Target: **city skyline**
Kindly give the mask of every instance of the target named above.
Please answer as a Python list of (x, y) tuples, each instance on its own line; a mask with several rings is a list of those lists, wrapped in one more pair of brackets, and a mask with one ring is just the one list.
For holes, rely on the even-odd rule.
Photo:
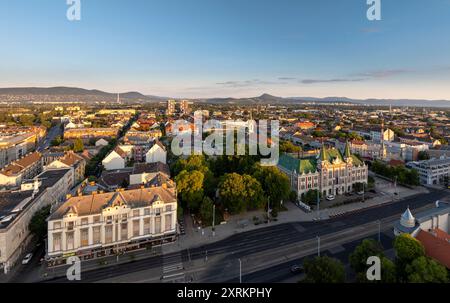
[(450, 1), (440, 0), (424, 5), (422, 1), (382, 1), (382, 21), (370, 21), (366, 19), (367, 1), (354, 0), (341, 3), (334, 1), (285, 1), (274, 3), (250, 1), (243, 3), (236, 1), (219, 2), (201, 1), (187, 4), (180, 1), (137, 1), (132, 7), (123, 1), (82, 1), (81, 21), (69, 22), (66, 17), (67, 5), (65, 1), (46, 1), (37, 4), (17, 0), (11, 4), (0, 3), (1, 31), (10, 41), (0, 52), (2, 63), (1, 87), (37, 86), (41, 87), (72, 86), (115, 92), (136, 91), (146, 94), (179, 98), (252, 97), (266, 93), (283, 97), (311, 96), (318, 97), (338, 96), (358, 99), (377, 98), (410, 99), (450, 99), (450, 59), (446, 55), (450, 50), (450, 41), (445, 39), (449, 21)]

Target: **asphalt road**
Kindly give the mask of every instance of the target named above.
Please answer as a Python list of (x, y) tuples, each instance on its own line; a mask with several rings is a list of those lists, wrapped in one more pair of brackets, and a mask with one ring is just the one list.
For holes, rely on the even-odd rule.
[(53, 139), (54, 139), (58, 136), (62, 136), (62, 134), (61, 125), (59, 124), (50, 128), (46, 136), (39, 145), (37, 149), (38, 152), (42, 152), (43, 151), (49, 147)]
[[(277, 225), (237, 234), (221, 241), (162, 256), (158, 256), (133, 262), (86, 272), (82, 272), (82, 282), (99, 282), (107, 280), (112, 281), (116, 278), (120, 282), (122, 277), (127, 277), (122, 282), (134, 282), (143, 280), (133, 279), (133, 273), (140, 277), (146, 271), (162, 268), (164, 258), (170, 258), (176, 255), (181, 255), (182, 264), (192, 264), (196, 262), (193, 272), (204, 261), (202, 279), (194, 279), (194, 281), (209, 282), (221, 282), (228, 281), (230, 274), (233, 278), (238, 271), (237, 259), (251, 259), (255, 253), (262, 255), (267, 254), (269, 259), (272, 251), (287, 248), (293, 245), (313, 240), (318, 236), (322, 237), (340, 232), (344, 233), (353, 228), (385, 218), (401, 215), (408, 206), (413, 210), (428, 205), (433, 206), (435, 201), (450, 196), (448, 191), (431, 190), (430, 194), (420, 194), (401, 201), (379, 207), (364, 210), (325, 221), (315, 222), (290, 223)], [(259, 275), (267, 277), (265, 281), (276, 282), (275, 280), (286, 278), (283, 276), (276, 278), (275, 269), (286, 271), (291, 262), (275, 268), (263, 268)], [(206, 261), (206, 255), (211, 259), (221, 260), (216, 267)], [(64, 277), (47, 281), (50, 282), (68, 282)], [(252, 281), (253, 273), (247, 280)], [(155, 277), (149, 277), (149, 281), (155, 279)]]

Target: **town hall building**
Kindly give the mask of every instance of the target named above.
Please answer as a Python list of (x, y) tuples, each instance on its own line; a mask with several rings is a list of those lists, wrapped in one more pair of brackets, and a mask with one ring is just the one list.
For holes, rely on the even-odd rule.
[(368, 184), (368, 166), (356, 156), (352, 154), (348, 142), (343, 155), (337, 148), (328, 148), (323, 144), (320, 153), (317, 157), (298, 159), (288, 155), (284, 155), (280, 156), (278, 167), (290, 178), (291, 188), (297, 192), (299, 199), (310, 190), (319, 190), (324, 197), (331, 195), (341, 195), (353, 191), (355, 184), (359, 183)]

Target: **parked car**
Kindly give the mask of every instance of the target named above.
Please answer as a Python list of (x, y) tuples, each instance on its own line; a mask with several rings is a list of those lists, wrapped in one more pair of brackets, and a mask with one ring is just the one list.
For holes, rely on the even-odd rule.
[(326, 198), (326, 200), (331, 201), (335, 200), (335, 196), (333, 195), (328, 195)]
[(363, 196), (365, 192), (363, 191), (358, 192), (356, 193), (361, 196), (362, 194)]
[(25, 265), (29, 263), (33, 256), (33, 255), (34, 254), (30, 253), (26, 255), (22, 261), (22, 264)]
[(291, 273), (296, 274), (303, 273), (304, 271), (304, 267), (300, 265), (296, 265), (298, 264), (294, 265), (290, 268)]

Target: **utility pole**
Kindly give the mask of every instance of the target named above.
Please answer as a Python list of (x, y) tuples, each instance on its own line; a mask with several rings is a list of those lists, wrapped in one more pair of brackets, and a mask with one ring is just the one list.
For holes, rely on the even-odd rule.
[(242, 263), (240, 258), (238, 259), (239, 263), (239, 279), (241, 285), (242, 283)]
[(212, 234), (214, 238), (215, 236), (215, 204), (213, 204), (213, 217)]
[(317, 252), (319, 258), (320, 256), (320, 236), (317, 236), (318, 244), (318, 249)]

